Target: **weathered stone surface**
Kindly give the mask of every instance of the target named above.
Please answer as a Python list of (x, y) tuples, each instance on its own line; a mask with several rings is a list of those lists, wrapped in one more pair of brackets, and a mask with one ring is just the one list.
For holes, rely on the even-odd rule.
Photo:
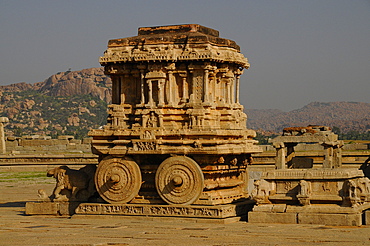
[(165, 205), (143, 204), (107, 204), (85, 203), (79, 205), (76, 210), (76, 214), (105, 215), (128, 215), (151, 216), (174, 217), (185, 217), (189, 218), (193, 217), (200, 218), (225, 218), (242, 216), (252, 209), (253, 202), (248, 201), (239, 203), (222, 205), (208, 206), (190, 205), (192, 206), (180, 205)]
[(75, 213), (75, 209), (77, 208), (80, 203), (78, 202), (27, 202), (26, 205), (25, 210), (25, 214), (28, 215), (72, 215)]
[[(254, 139), (255, 132), (246, 128), (247, 118), (239, 101), (240, 77), (249, 64), (234, 41), (219, 37), (218, 31), (196, 24), (138, 28), (138, 36), (111, 40), (100, 62), (105, 68), (105, 73), (112, 78), (112, 103), (109, 107), (108, 123), (101, 129), (90, 130), (89, 135), (93, 137), (92, 144), (93, 153), (98, 154), (101, 160), (97, 172), (97, 190), (107, 202), (139, 202), (141, 196), (143, 202), (161, 199), (170, 204), (197, 204), (210, 205), (231, 203), (248, 197), (246, 186), (247, 181), (246, 166), (252, 162), (251, 154), (261, 152)], [(122, 192), (122, 201), (106, 198), (111, 196), (118, 197), (117, 191)], [(141, 171), (124, 172), (123, 170), (134, 170), (135, 164)], [(120, 189), (134, 186), (136, 189)], [(134, 183), (139, 185), (139, 191)], [(107, 159), (112, 160), (107, 164)]]
[(9, 120), (7, 117), (0, 117), (0, 154), (5, 154), (6, 152), (5, 138), (4, 131), (4, 124), (10, 121)]
[(47, 176), (55, 178), (56, 182), (56, 185), (52, 193), (49, 197), (43, 194), (42, 198), (47, 201), (86, 201), (95, 194), (94, 178), (96, 167), (93, 165), (88, 165), (78, 170), (72, 169), (66, 166), (62, 166), (56, 167), (52, 169), (47, 172)]
[(370, 210), (366, 210), (365, 212), (364, 210), (364, 224), (369, 225), (370, 225)]
[(316, 213), (298, 213), (298, 223), (301, 224), (319, 224), (335, 226), (358, 226), (362, 225), (362, 215), (361, 213), (351, 214), (342, 214), (338, 213), (336, 214), (330, 213), (332, 214)]
[(58, 215), (58, 203), (50, 202), (27, 202), (26, 205), (25, 210), (25, 214), (28, 215)]
[(271, 213), (265, 212), (257, 212), (253, 211), (248, 213), (248, 222), (251, 223), (275, 223), (292, 224), (296, 224), (297, 222), (297, 214), (295, 213), (277, 213), (269, 212)]
[[(253, 220), (258, 220), (253, 217), (254, 212), (264, 213), (262, 220), (274, 222), (282, 215), (275, 215), (275, 212), (286, 214), (298, 214), (299, 220), (295, 223), (304, 223), (334, 225), (362, 225), (362, 213), (370, 207), (370, 180), (364, 176), (364, 171), (359, 169), (342, 167), (342, 142), (338, 140), (338, 136), (331, 132), (330, 128), (321, 126), (311, 126), (307, 127), (293, 127), (284, 129), (283, 135), (274, 139), (273, 144), (276, 150), (275, 170), (263, 171), (260, 179), (254, 182), (255, 189), (250, 193), (257, 204), (251, 215)], [(324, 156), (319, 167), (313, 165), (314, 160), (310, 158), (306, 161), (303, 156), (297, 161), (295, 154), (295, 146), (299, 143), (315, 143), (323, 146)], [(366, 167), (366, 161), (361, 167)]]

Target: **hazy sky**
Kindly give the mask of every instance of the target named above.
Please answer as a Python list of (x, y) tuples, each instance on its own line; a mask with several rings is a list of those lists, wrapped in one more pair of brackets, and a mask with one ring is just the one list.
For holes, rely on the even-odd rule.
[(242, 53), (250, 60), (251, 68), (242, 75), (241, 101), (247, 109), (263, 109), (274, 108), (286, 111), (299, 108), (313, 101), (327, 102), (342, 101), (370, 102), (370, 0), (241, 0), (160, 0), (156, 1), (92, 0), (65, 0), (61, 1), (51, 0), (0, 0), (0, 86), (20, 82), (34, 83), (41, 81), (58, 72), (94, 67), (99, 67), (98, 58), (103, 54), (109, 39), (136, 36), (138, 27), (174, 24), (199, 24), (219, 30), (221, 37), (232, 39), (240, 45)]

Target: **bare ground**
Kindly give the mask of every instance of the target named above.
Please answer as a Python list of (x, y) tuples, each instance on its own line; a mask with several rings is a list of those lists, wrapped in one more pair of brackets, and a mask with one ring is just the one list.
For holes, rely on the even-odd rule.
[(24, 215), (25, 201), (37, 201), (37, 189), (44, 189), (49, 195), (54, 187), (53, 179), (39, 178), (10, 179), (0, 175), (0, 245), (188, 245), (317, 245), (370, 245), (370, 226), (352, 227), (338, 227), (317, 225), (265, 224), (253, 224), (242, 221), (226, 224), (209, 221), (186, 220), (179, 218), (162, 218), (115, 216), (89, 216), (75, 215), (71, 217), (29, 216)]

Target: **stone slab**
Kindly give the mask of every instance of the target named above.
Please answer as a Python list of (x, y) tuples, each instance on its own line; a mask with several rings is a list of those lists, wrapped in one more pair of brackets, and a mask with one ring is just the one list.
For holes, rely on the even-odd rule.
[(298, 223), (301, 224), (320, 224), (332, 226), (361, 226), (362, 224), (362, 215), (361, 213), (353, 214), (330, 214), (316, 213), (318, 214), (312, 213), (298, 213)]
[(27, 202), (26, 205), (25, 210), (25, 214), (28, 215), (57, 215), (58, 213), (58, 205), (57, 203), (45, 202)]
[(275, 223), (292, 224), (296, 224), (297, 222), (297, 213), (276, 213), (270, 212), (272, 213), (266, 212), (254, 212), (254, 211), (248, 213), (248, 222), (251, 223)]
[(339, 168), (335, 169), (327, 168), (319, 168), (317, 169), (292, 169), (274, 170), (263, 172), (262, 178), (269, 180), (275, 180), (273, 179), (284, 180), (299, 180), (303, 179), (308, 180), (346, 180), (350, 178), (358, 178), (364, 176), (362, 170), (351, 168)]
[(363, 224), (366, 225), (370, 225), (370, 210), (365, 210), (367, 211), (364, 211), (363, 217), (364, 215), (363, 220), (364, 218)]
[(75, 213), (75, 209), (77, 208), (80, 203), (78, 202), (27, 202), (26, 205), (25, 210), (25, 214), (28, 215), (72, 215)]
[(249, 201), (232, 204), (208, 206), (196, 205), (168, 205), (146, 204), (107, 204), (87, 203), (83, 203), (78, 206), (76, 210), (76, 214), (95, 215), (115, 215), (148, 216), (173, 217), (198, 218), (203, 218), (218, 219), (234, 217), (240, 217), (247, 214), (248, 211), (252, 210), (255, 202)]
[(144, 223), (150, 221), (156, 221), (159, 223), (164, 222), (170, 222), (179, 224), (183, 223), (216, 224), (227, 224), (236, 223), (240, 221), (246, 221), (246, 215), (239, 217), (233, 217), (217, 219), (218, 218), (199, 218), (171, 217), (149, 216), (133, 216), (127, 215), (129, 216), (123, 215), (96, 215), (75, 214), (70, 218), (76, 220), (84, 219), (95, 220), (110, 220), (119, 218), (123, 220), (133, 220)]
[(286, 212), (295, 213), (305, 213), (324, 214), (351, 214), (361, 212), (361, 209), (349, 207), (344, 207), (339, 205), (331, 204), (330, 205), (326, 204), (327, 205), (318, 205), (298, 206), (291, 206), (287, 205)]

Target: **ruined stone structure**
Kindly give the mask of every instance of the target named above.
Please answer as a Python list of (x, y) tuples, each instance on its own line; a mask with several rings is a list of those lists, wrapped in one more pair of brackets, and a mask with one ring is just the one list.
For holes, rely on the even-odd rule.
[[(338, 136), (332, 132), (329, 127), (317, 126), (310, 126), (306, 127), (285, 128), (282, 135), (272, 140), (277, 153), (275, 165), (276, 169), (263, 172), (261, 179), (255, 181), (252, 197), (258, 203), (248, 215), (250, 222), (279, 223), (306, 223), (336, 225), (363, 225), (362, 214), (370, 208), (370, 180), (364, 176), (364, 172), (358, 169), (341, 167), (341, 149), (343, 142), (338, 140)], [(324, 157), (321, 165), (314, 164), (312, 159), (302, 157), (296, 158), (294, 148), (299, 143), (314, 143), (324, 146)]]
[(112, 78), (112, 103), (109, 107), (108, 123), (104, 128), (90, 131), (89, 135), (93, 137), (92, 144), (93, 153), (100, 155), (100, 160), (95, 177), (95, 184), (100, 195), (106, 202), (115, 204), (130, 203), (163, 203), (179, 205), (187, 205), (191, 204), (206, 205), (228, 204), (247, 197), (245, 186), (246, 174), (246, 167), (251, 161), (251, 153), (262, 152), (255, 144), (255, 132), (246, 128), (247, 117), (239, 100), (239, 91), (240, 77), (245, 69), (249, 68), (248, 60), (240, 53), (239, 46), (233, 41), (219, 37), (218, 31), (195, 24), (139, 28), (137, 36), (133, 37), (110, 40), (106, 51), (99, 61), (105, 68), (105, 72)]
[(10, 121), (9, 120), (7, 117), (0, 117), (0, 154), (5, 154), (6, 152), (5, 138), (4, 129), (4, 124)]

